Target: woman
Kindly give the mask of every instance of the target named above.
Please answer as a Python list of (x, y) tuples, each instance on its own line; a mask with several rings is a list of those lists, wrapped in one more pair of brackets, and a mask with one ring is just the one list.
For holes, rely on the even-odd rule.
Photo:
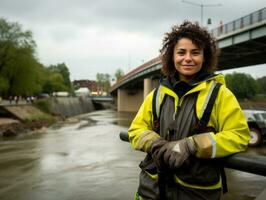
[[(248, 125), (239, 105), (235, 97), (225, 85), (224, 77), (213, 73), (217, 64), (218, 50), (215, 39), (203, 28), (196, 23), (186, 21), (179, 26), (173, 26), (171, 32), (165, 34), (161, 51), (162, 69), (165, 77), (161, 82), (158, 90), (152, 92), (147, 96), (132, 123), (128, 131), (131, 144), (136, 150), (147, 152), (147, 156), (141, 163), (140, 185), (134, 199), (180, 199), (184, 200), (191, 199), (195, 200), (200, 199), (220, 199), (222, 191), (226, 189), (222, 179), (223, 175), (223, 168), (217, 159), (245, 150), (250, 139)], [(215, 89), (216, 95), (211, 95)], [(206, 124), (202, 123), (205, 119)]]

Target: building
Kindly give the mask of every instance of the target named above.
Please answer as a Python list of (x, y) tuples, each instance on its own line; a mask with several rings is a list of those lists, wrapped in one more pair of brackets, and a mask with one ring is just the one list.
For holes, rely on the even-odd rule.
[(78, 89), (81, 88), (87, 88), (92, 92), (97, 92), (99, 90), (96, 81), (90, 80), (74, 80), (73, 83), (74, 88)]

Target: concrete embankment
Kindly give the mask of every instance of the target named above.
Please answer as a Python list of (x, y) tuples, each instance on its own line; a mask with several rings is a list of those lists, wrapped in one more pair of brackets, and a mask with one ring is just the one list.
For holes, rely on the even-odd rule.
[(0, 126), (1, 128), (0, 135), (8, 136), (17, 135), (18, 133), (25, 132), (29, 130), (33, 130), (38, 129), (44, 126), (49, 126), (49, 124), (53, 123), (57, 120), (52, 116), (59, 116), (59, 120), (62, 116), (64, 118), (90, 112), (95, 110), (94, 106), (91, 99), (83, 98), (73, 98), (69, 97), (65, 98), (57, 98), (45, 99), (46, 103), (50, 105), (50, 111), (51, 115), (45, 113), (36, 107), (30, 104), (12, 105), (8, 105), (8, 104), (0, 106)]
[(31, 105), (27, 105), (26, 104), (22, 105), (13, 105), (9, 106), (5, 105), (0, 107), (0, 135), (3, 136), (15, 136), (19, 134), (19, 133), (23, 133), (39, 129), (45, 126), (48, 126), (56, 121), (55, 118), (43, 112), (37, 108)]
[(90, 98), (85, 98), (79, 97), (81, 98), (73, 97), (58, 97), (56, 98), (52, 98), (51, 101), (52, 111), (54, 114), (63, 116), (68, 117), (77, 115), (90, 112), (95, 110), (95, 108)]
[(7, 106), (3, 106), (3, 109), (9, 113), (12, 116), (21, 121), (28, 121), (37, 120), (43, 118), (45, 118), (47, 115), (37, 108), (31, 105), (29, 105), (25, 104), (27, 105), (23, 105)]

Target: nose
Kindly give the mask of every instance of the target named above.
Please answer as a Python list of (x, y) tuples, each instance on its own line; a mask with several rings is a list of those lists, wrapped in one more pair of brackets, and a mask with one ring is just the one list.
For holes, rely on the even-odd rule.
[(185, 58), (184, 58), (186, 62), (191, 62), (192, 60), (191, 54), (190, 53), (186, 53), (185, 56)]

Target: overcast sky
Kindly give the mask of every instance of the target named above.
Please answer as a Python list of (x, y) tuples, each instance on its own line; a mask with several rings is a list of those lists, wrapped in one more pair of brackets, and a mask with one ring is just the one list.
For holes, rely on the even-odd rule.
[[(33, 33), (33, 38), (37, 44), (37, 56), (41, 63), (47, 66), (64, 62), (69, 68), (71, 75), (71, 80), (84, 79), (95, 79), (97, 73), (107, 73), (114, 75), (116, 70), (120, 68), (126, 73), (147, 61), (159, 55), (159, 50), (161, 46), (164, 33), (169, 31), (172, 25), (181, 23), (185, 18), (194, 21), (200, 21), (201, 11), (200, 7), (184, 3), (180, 0), (22, 0), (0, 0), (0, 16), (11, 22), (19, 22), (22, 26), (23, 30), (31, 30)], [(212, 25), (208, 28), (213, 28), (219, 25), (220, 20), (226, 23), (249, 14), (262, 8), (266, 7), (266, 0), (191, 0), (189, 1), (204, 5), (217, 4), (221, 4), (221, 6), (207, 7), (203, 7), (203, 24), (206, 25), (208, 17), (212, 19)], [(257, 78), (263, 74), (266, 75), (265, 65), (257, 68)], [(255, 73), (256, 69), (251, 71)]]

